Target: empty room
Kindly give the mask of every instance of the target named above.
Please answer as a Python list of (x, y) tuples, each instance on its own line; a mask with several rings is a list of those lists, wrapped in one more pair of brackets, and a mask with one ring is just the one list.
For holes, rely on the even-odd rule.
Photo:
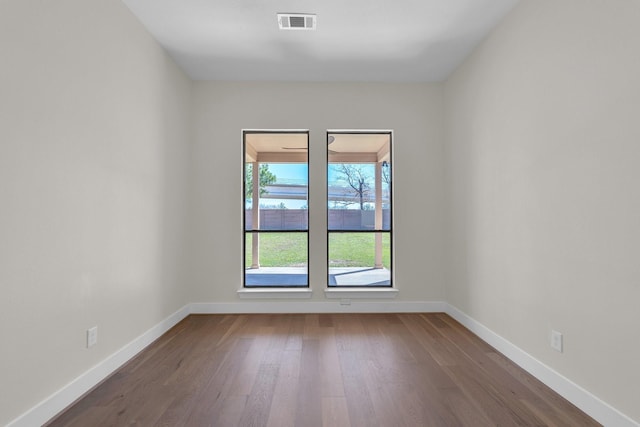
[(0, 0), (0, 426), (134, 426), (640, 426), (640, 3), (636, 0), (270, 0)]

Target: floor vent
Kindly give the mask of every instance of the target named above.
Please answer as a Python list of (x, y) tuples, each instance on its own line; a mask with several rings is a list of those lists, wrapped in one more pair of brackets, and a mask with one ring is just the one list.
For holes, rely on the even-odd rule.
[(277, 14), (279, 27), (282, 30), (316, 30), (316, 14)]

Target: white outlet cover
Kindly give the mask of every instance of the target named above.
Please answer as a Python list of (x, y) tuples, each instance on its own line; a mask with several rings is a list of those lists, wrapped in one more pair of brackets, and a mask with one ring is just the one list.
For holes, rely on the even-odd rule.
[(96, 326), (87, 330), (87, 348), (89, 348), (93, 346), (97, 343), (98, 334), (98, 330), (97, 326)]
[(559, 352), (563, 352), (563, 337), (561, 333), (557, 331), (552, 330), (551, 333), (551, 347), (555, 350)]

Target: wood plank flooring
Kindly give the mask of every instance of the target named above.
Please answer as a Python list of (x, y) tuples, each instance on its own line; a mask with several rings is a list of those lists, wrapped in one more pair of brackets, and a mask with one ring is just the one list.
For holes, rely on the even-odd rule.
[(595, 426), (599, 424), (521, 369), (445, 314), (294, 314), (190, 315), (91, 392), (48, 424), (52, 426), (246, 426), (355, 427), (394, 426)]

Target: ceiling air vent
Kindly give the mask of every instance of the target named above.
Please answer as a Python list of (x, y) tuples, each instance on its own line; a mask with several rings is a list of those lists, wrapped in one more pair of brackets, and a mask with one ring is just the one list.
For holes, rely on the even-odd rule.
[(282, 30), (316, 30), (316, 14), (277, 14), (279, 27)]

